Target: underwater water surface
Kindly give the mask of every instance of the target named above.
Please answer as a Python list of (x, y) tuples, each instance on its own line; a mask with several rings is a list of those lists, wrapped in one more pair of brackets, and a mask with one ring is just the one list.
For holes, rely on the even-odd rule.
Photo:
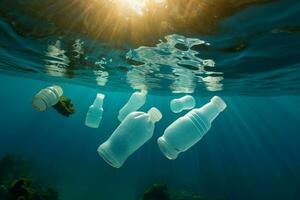
[[(185, 5), (177, 1), (152, 1), (153, 5), (124, 0), (120, 8), (105, 1), (77, 1), (65, 0), (58, 2), (52, 0), (40, 1), (0, 0), (0, 110), (0, 159), (8, 154), (23, 158), (32, 164), (30, 177), (56, 189), (61, 200), (108, 200), (127, 200), (142, 199), (143, 193), (155, 183), (166, 184), (172, 196), (181, 193), (200, 195), (204, 199), (257, 200), (275, 199), (300, 200), (300, 159), (299, 155), (300, 149), (300, 4), (298, 0), (272, 1), (254, 0), (232, 1), (197, 1), (191, 0)], [(127, 159), (122, 168), (116, 169), (107, 164), (97, 153), (98, 146), (107, 140), (120, 123), (116, 116), (133, 92), (138, 90), (148, 90), (147, 101), (140, 111), (147, 111), (154, 106), (161, 111), (163, 117), (156, 125), (153, 137)], [(172, 99), (181, 97), (187, 94), (195, 96), (197, 108), (201, 107), (215, 95), (222, 96), (228, 107), (217, 117), (207, 135), (187, 151), (179, 155), (176, 160), (167, 160), (158, 147), (156, 140), (173, 121), (188, 112), (172, 113), (169, 106)], [(61, 86), (66, 96), (71, 99), (77, 111), (69, 117), (61, 115), (51, 107), (45, 112), (38, 112), (32, 105), (32, 98), (39, 90), (55, 84)], [(88, 128), (84, 123), (86, 115), (98, 92), (105, 94), (103, 116), (99, 129)], [(0, 186), (4, 185), (2, 181), (0, 172)], [(151, 13), (151, 6), (156, 9)]]

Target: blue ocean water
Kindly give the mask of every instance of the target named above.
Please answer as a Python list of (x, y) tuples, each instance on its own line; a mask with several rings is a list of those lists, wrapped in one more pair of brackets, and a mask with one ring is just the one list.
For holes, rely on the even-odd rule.
[[(186, 33), (178, 30), (159, 37), (140, 45), (125, 43), (120, 46), (110, 46), (108, 42), (96, 39), (83, 32), (60, 26), (62, 19), (58, 23), (55, 18), (44, 19), (33, 10), (22, 10), (26, 1), (0, 1), (0, 78), (1, 84), (0, 157), (9, 154), (14, 154), (32, 161), (35, 167), (34, 172), (37, 177), (43, 177), (57, 189), (62, 200), (139, 199), (147, 188), (157, 182), (166, 183), (172, 193), (183, 191), (194, 193), (209, 199), (220, 197), (234, 200), (273, 199), (300, 200), (300, 160), (299, 156), (300, 144), (300, 65), (299, 31), (300, 23), (300, 3), (295, 0), (277, 1), (248, 6), (219, 20), (215, 33)], [(96, 150), (111, 134), (119, 124), (117, 117), (119, 109), (126, 103), (132, 92), (140, 89), (147, 89), (149, 93), (146, 104), (140, 110), (146, 111), (153, 106), (159, 108), (163, 114), (163, 118), (157, 125), (152, 139), (130, 157), (121, 169), (114, 169), (102, 160), (97, 154)], [(185, 113), (175, 114), (170, 111), (169, 102), (174, 98), (180, 97), (187, 93), (196, 97), (197, 107), (204, 105), (214, 95), (220, 95), (227, 104), (227, 109), (214, 121), (211, 129), (201, 141), (173, 161), (167, 160), (160, 151), (155, 140), (161, 136), (168, 125)], [(64, 90), (64, 94), (73, 100), (77, 112), (68, 118), (57, 113), (53, 108), (42, 113), (35, 110), (31, 105), (32, 98), (39, 90), (53, 84), (59, 84)], [(98, 91), (105, 94), (103, 118), (99, 129), (91, 129), (84, 125), (87, 110), (93, 101)], [(44, 1), (54, 6), (46, 10), (50, 12), (60, 6), (52, 1)], [(56, 27), (50, 32), (52, 25)]]

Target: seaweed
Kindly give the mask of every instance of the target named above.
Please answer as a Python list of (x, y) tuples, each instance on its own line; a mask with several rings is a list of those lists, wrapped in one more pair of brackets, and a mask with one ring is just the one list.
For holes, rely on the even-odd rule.
[(203, 197), (199, 195), (192, 193), (184, 191), (179, 193), (170, 193), (167, 185), (166, 184), (162, 184), (154, 183), (150, 188), (145, 191), (141, 199), (142, 200), (228, 200), (228, 198), (224, 197), (213, 198), (209, 198)]
[(53, 107), (56, 111), (64, 116), (69, 117), (70, 115), (75, 113), (76, 111), (76, 110), (71, 100), (72, 99), (70, 99), (65, 96), (61, 96), (58, 103), (53, 106)]
[(9, 183), (15, 179), (15, 178), (27, 175), (29, 174), (30, 165), (27, 161), (17, 157), (13, 155), (5, 155), (0, 161), (0, 185), (2, 184), (4, 185)]
[(9, 190), (9, 195), (10, 199), (14, 200), (18, 200), (22, 199), (27, 200), (32, 199), (33, 194), (34, 192), (30, 187), (30, 186), (32, 182), (30, 179), (24, 178), (20, 178), (22, 179), (15, 180), (11, 186)]
[(51, 188), (39, 188), (36, 186), (32, 184), (32, 179), (22, 178), (17, 180), (12, 184), (12, 185), (9, 190), (8, 199), (11, 200), (58, 200), (59, 196), (57, 191), (55, 189)]
[(170, 194), (168, 190), (168, 188), (166, 184), (154, 184), (153, 186), (146, 191), (145, 192), (142, 199), (145, 200), (171, 200)]
[(27, 161), (12, 155), (6, 155), (0, 162), (0, 200), (59, 200), (59, 195), (57, 191), (51, 187), (46, 186), (42, 186), (39, 181), (36, 180), (30, 177), (29, 162)]

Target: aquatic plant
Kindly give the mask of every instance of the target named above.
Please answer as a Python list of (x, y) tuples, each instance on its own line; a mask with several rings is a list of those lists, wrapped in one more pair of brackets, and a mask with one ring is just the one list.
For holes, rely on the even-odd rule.
[(64, 96), (61, 96), (58, 103), (53, 106), (54, 109), (61, 114), (67, 117), (68, 117), (72, 114), (76, 112), (76, 110), (71, 100), (71, 99), (68, 98)]
[(166, 184), (155, 184), (152, 186), (147, 190), (145, 192), (143, 195), (143, 196), (142, 200), (171, 200), (171, 197)]
[(30, 179), (22, 178), (21, 179), (15, 180), (12, 184), (9, 190), (9, 195), (10, 199), (14, 200), (18, 200), (22, 199), (27, 200), (32, 199), (34, 192), (30, 187), (30, 186), (32, 182)]
[(0, 162), (0, 200), (58, 200), (59, 198), (58, 192), (54, 189), (48, 186), (44, 186), (37, 180), (31, 177), (30, 168), (29, 162), (23, 159), (17, 157), (13, 155), (6, 155)]
[(32, 184), (32, 180), (30, 179), (22, 178), (15, 181), (14, 182), (11, 186), (9, 190), (9, 192), (8, 199), (13, 200), (57, 200), (59, 197), (58, 192), (52, 188), (40, 188)]
[(6, 185), (12, 182), (15, 178), (27, 175), (29, 174), (30, 164), (25, 160), (17, 157), (13, 155), (5, 155), (0, 161), (0, 184)]
[(174, 193), (169, 192), (168, 186), (166, 184), (156, 183), (150, 187), (150, 188), (145, 191), (141, 200), (228, 200), (228, 198), (224, 197), (210, 198), (206, 198), (196, 194), (189, 192), (183, 191), (179, 193), (174, 192)]

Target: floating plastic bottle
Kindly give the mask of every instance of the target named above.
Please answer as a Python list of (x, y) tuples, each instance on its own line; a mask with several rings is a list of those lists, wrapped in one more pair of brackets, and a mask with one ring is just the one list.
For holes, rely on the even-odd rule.
[(176, 159), (179, 153), (183, 152), (187, 150), (199, 141), (207, 132), (210, 129), (212, 121), (227, 107), (225, 103), (220, 97), (216, 96), (211, 99), (211, 101), (202, 107), (197, 109), (192, 110), (182, 117), (173, 122), (165, 131), (163, 135), (158, 140), (158, 145), (163, 154), (169, 159)]
[(105, 97), (105, 95), (98, 93), (95, 100), (94, 99), (94, 103), (90, 106), (88, 111), (86, 117), (85, 125), (91, 128), (98, 128), (102, 119), (103, 109), (103, 101)]
[(194, 108), (195, 106), (195, 101), (194, 97), (190, 96), (191, 95), (187, 95), (178, 99), (173, 99), (170, 103), (170, 107), (172, 111), (172, 112), (177, 113), (179, 113), (184, 110), (189, 110)]
[(143, 90), (139, 92), (134, 92), (126, 104), (120, 109), (118, 117), (119, 121), (121, 121), (122, 122), (129, 113), (136, 111), (140, 108), (145, 104), (147, 92), (146, 90)]
[(33, 107), (42, 112), (46, 111), (48, 108), (58, 103), (61, 96), (62, 96), (63, 92), (62, 88), (60, 86), (54, 85), (55, 86), (48, 87), (39, 91), (34, 97), (33, 96), (32, 103)]
[(147, 141), (152, 137), (155, 127), (155, 123), (159, 121), (162, 117), (161, 112), (156, 108), (152, 107), (147, 113), (141, 112), (133, 112), (128, 115), (121, 123), (113, 133), (107, 141), (100, 145), (97, 151), (98, 153), (107, 163), (116, 168), (120, 168), (124, 163), (128, 157), (132, 154), (138, 149)]

